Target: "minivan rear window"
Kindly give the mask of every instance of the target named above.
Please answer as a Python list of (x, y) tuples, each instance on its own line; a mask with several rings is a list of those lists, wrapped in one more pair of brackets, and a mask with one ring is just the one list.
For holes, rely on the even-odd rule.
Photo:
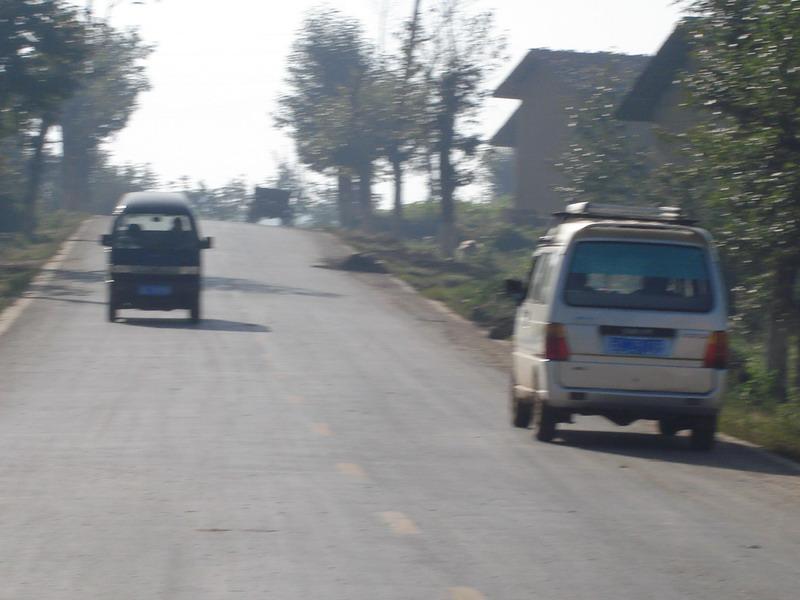
[(564, 292), (565, 303), (573, 306), (693, 312), (706, 312), (711, 310), (713, 302), (706, 252), (703, 248), (675, 244), (599, 241), (584, 241), (576, 244), (571, 259)]
[(197, 243), (191, 219), (186, 214), (139, 213), (122, 214), (117, 220), (115, 226), (115, 246), (119, 248), (137, 249), (142, 248), (168, 248), (187, 247)]

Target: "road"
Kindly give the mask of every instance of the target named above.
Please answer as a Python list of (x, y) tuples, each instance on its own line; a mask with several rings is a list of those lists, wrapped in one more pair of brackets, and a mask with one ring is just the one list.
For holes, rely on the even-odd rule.
[(723, 442), (712, 455), (690, 453), (686, 439), (664, 440), (651, 427), (617, 428), (587, 417), (570, 426), (564, 441), (545, 445), (507, 424), (507, 374), (495, 364), (498, 345), (448, 317), (386, 276), (349, 273), (317, 266), (339, 248), (323, 234), (250, 225), (206, 223), (204, 233), (215, 236), (216, 247), (206, 255), (205, 321), (193, 328), (180, 313), (121, 313), (130, 319), (111, 324), (104, 320), (104, 252), (94, 241), (105, 223), (96, 219), (79, 232), (64, 262), (32, 289), (28, 306), (0, 338), (0, 600), (175, 599), (368, 600), (793, 599), (800, 583), (800, 477), (796, 471), (738, 443)]

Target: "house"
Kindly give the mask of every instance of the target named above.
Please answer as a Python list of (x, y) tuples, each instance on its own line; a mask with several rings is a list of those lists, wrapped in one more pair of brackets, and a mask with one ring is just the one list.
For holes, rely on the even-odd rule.
[[(679, 24), (657, 52), (648, 62), (641, 72), (615, 112), (615, 117), (623, 121), (646, 124), (652, 129), (674, 135), (684, 133), (700, 122), (703, 117), (696, 111), (686, 107), (687, 92), (680, 82), (681, 73), (691, 68), (690, 27), (692, 19), (688, 19)], [(669, 137), (654, 135), (653, 140), (653, 158), (656, 163), (662, 163), (675, 158)]]
[(563, 177), (557, 165), (570, 143), (570, 114), (580, 106), (598, 86), (618, 85), (627, 90), (637, 75), (645, 66), (650, 57), (601, 52), (593, 53), (532, 49), (495, 91), (493, 97), (520, 100), (521, 104), (508, 120), (490, 140), (493, 145), (515, 149), (516, 174), (514, 206), (511, 216), (514, 221), (527, 222), (546, 217), (563, 207), (564, 199), (556, 190), (563, 182)]

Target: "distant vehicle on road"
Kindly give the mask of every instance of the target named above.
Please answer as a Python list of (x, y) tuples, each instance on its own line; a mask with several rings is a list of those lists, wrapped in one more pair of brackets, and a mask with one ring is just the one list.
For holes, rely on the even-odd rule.
[(622, 426), (639, 419), (657, 420), (662, 434), (671, 436), (683, 429), (691, 429), (691, 447), (700, 450), (712, 449), (725, 380), (727, 311), (725, 290), (711, 236), (671, 208), (654, 209), (578, 203), (557, 214), (558, 222), (541, 240), (535, 251), (528, 280), (507, 280), (506, 290), (519, 301), (514, 328), (511, 400), (513, 425), (526, 428), (535, 417), (538, 440), (549, 441), (556, 437), (558, 423), (571, 421), (573, 415), (601, 415)]
[(255, 196), (249, 208), (247, 219), (249, 223), (256, 223), (262, 219), (267, 218), (275, 218), (280, 219), (282, 224), (288, 226), (293, 225), (293, 212), (290, 203), (290, 192), (285, 190), (257, 186), (255, 189)]
[(101, 236), (101, 244), (109, 249), (108, 306), (108, 321), (116, 321), (119, 309), (163, 310), (188, 309), (192, 323), (200, 320), (201, 264), (200, 251), (212, 247), (212, 237), (199, 238), (196, 220), (184, 195), (179, 193), (148, 193), (126, 193), (113, 212), (114, 218), (111, 233)]

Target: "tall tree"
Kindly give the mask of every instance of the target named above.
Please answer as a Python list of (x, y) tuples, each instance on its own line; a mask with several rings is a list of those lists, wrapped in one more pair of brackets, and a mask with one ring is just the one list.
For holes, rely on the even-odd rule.
[(383, 133), (383, 149), (385, 157), (391, 167), (394, 186), (393, 211), (395, 227), (399, 227), (403, 217), (403, 181), (405, 165), (414, 155), (420, 145), (423, 137), (426, 93), (426, 87), (417, 55), (421, 40), (420, 29), (420, 0), (415, 0), (412, 15), (405, 27), (401, 60), (397, 61), (385, 60), (382, 72), (382, 88), (385, 93), (384, 107), (387, 113), (382, 122), (384, 126)]
[(800, 35), (800, 9), (794, 0), (693, 0), (690, 7), (701, 17), (692, 22), (695, 66), (685, 79), (694, 104), (712, 112), (711, 119), (690, 135), (687, 155), (695, 159), (684, 172), (688, 177), (703, 184), (698, 188), (719, 215), (717, 234), (728, 256), (739, 266), (741, 288), (764, 299), (768, 336), (766, 355), (768, 367), (776, 376), (778, 396), (786, 397), (789, 332), (800, 324), (800, 311), (797, 294), (800, 272)]
[(74, 210), (91, 206), (90, 178), (92, 171), (98, 164), (98, 149), (103, 141), (124, 127), (136, 107), (138, 95), (150, 88), (142, 62), (151, 51), (133, 31), (122, 32), (101, 21), (93, 21), (88, 25), (89, 39), (89, 53), (87, 63), (87, 71), (77, 91), (64, 105), (59, 117), (62, 133), (63, 154), (62, 163), (62, 183), (63, 205), (67, 208)]
[(16, 133), (28, 140), (30, 156), (27, 188), (24, 193), (24, 230), (31, 236), (36, 223), (36, 201), (42, 176), (45, 142), (51, 126), (55, 123), (62, 104), (74, 92), (85, 73), (86, 32), (76, 10), (70, 5), (59, 0), (20, 0), (0, 2), (0, 134)]
[(487, 76), (498, 64), (504, 51), (504, 41), (494, 33), (492, 12), (470, 13), (459, 0), (440, 0), (431, 11), (428, 20), (428, 38), (426, 54), (426, 79), (430, 87), (429, 116), (430, 139), (438, 164), (438, 192), (440, 197), (442, 222), (440, 234), (441, 251), (451, 257), (457, 243), (455, 203), (455, 193), (458, 187), (470, 183), (472, 179), (470, 164), (480, 143), (478, 136), (472, 133), (478, 112), (488, 92), (485, 86)]
[(317, 172), (335, 171), (339, 179), (340, 222), (345, 226), (353, 225), (350, 192), (354, 174), (359, 180), (359, 208), (362, 221), (368, 221), (371, 213), (372, 162), (380, 155), (376, 130), (377, 120), (376, 100), (380, 95), (373, 67), (373, 53), (366, 41), (360, 24), (336, 11), (327, 9), (314, 12), (306, 19), (297, 36), (289, 59), (287, 83), (291, 91), (279, 98), (279, 111), (276, 117), (277, 125), (291, 130), (301, 162)]

